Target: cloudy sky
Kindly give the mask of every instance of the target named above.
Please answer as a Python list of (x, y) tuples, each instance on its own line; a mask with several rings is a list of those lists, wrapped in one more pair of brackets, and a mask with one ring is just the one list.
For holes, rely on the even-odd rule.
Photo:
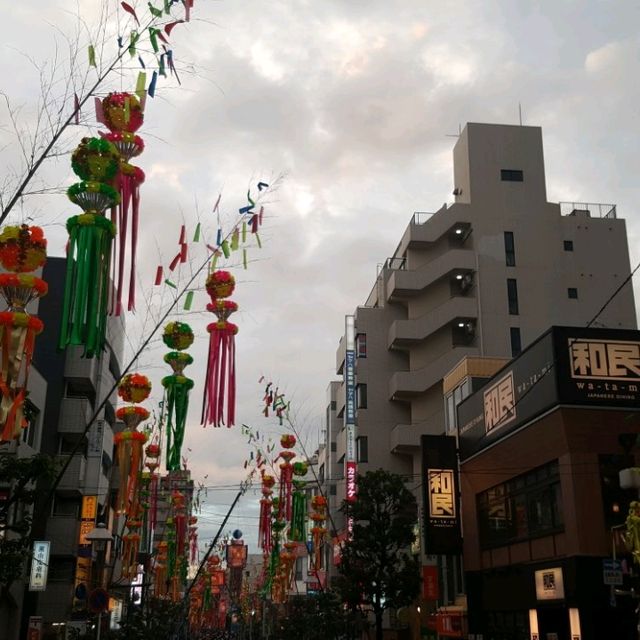
[[(640, 258), (636, 245), (640, 231), (638, 173), (640, 4), (599, 0), (513, 1), (343, 0), (244, 0), (240, 2), (195, 0), (192, 23), (175, 27), (171, 40), (182, 83), (159, 81), (156, 98), (148, 102), (142, 134), (148, 147), (136, 161), (148, 175), (143, 191), (138, 314), (127, 318), (130, 353), (171, 300), (172, 289), (151, 287), (157, 264), (168, 265), (175, 252), (181, 223), (192, 232), (198, 219), (211, 242), (218, 226), (212, 207), (221, 193), (221, 222), (225, 232), (232, 228), (247, 191), (261, 180), (277, 186), (266, 194), (262, 249), (250, 246), (246, 272), (237, 253), (229, 263), (238, 280), (238, 420), (267, 436), (276, 437), (283, 429), (261, 416), (262, 375), (278, 384), (291, 401), (296, 424), (312, 454), (322, 428), (326, 388), (334, 373), (336, 348), (346, 315), (363, 303), (372, 286), (378, 264), (391, 254), (414, 211), (434, 211), (452, 198), (452, 150), (459, 127), (469, 121), (517, 124), (520, 102), (524, 124), (543, 126), (549, 199), (617, 203), (619, 216), (628, 220), (632, 265)], [(113, 0), (105, 3), (104, 36), (90, 35), (101, 22), (100, 3), (87, 0), (34, 0), (14, 4), (0, 24), (2, 90), (10, 101), (23, 141), (34, 128), (41, 83), (36, 66), (44, 62), (48, 72), (58, 42), (59, 69), (48, 100), (60, 100), (68, 67), (65, 39), (79, 29), (78, 79), (86, 67), (86, 45), (96, 43), (99, 64), (106, 65), (117, 55), (116, 35), (130, 31), (130, 19)], [(235, 494), (226, 488), (244, 478), (243, 462), (252, 450), (238, 429), (204, 429), (198, 425), (207, 342), (205, 313), (172, 314), (192, 324), (197, 335), (191, 374), (196, 380), (184, 452), (196, 480), (209, 487), (201, 522), (204, 539), (211, 536)], [(34, 185), (54, 192), (27, 198), (11, 217), (15, 222), (30, 216), (47, 229), (52, 254), (62, 254), (66, 235), (60, 223), (75, 212), (60, 190), (73, 181), (67, 153), (87, 131), (97, 131), (90, 108), (82, 110), (82, 126), (72, 126), (55, 149), (60, 155), (44, 164)], [(6, 105), (1, 104), (0, 139), (6, 192), (10, 192), (14, 174), (20, 175), (20, 155)], [(241, 528), (250, 542), (257, 536), (257, 495), (248, 494), (226, 528)], [(117, 67), (100, 89), (133, 90), (139, 68), (136, 57)], [(155, 340), (136, 364), (157, 383), (167, 369), (162, 362), (163, 347)], [(171, 278), (184, 284), (205, 255), (203, 245), (192, 246), (190, 262)], [(207, 297), (198, 291), (192, 310), (204, 309)], [(146, 17), (146, 2), (131, 2)], [(150, 66), (153, 59), (142, 44), (141, 54)], [(54, 104), (68, 114), (73, 102)]]

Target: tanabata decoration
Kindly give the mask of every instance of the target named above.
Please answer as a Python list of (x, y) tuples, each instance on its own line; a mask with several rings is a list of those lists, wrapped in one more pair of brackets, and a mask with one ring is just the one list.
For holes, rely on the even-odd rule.
[(323, 495), (314, 495), (311, 500), (311, 504), (312, 512), (310, 517), (313, 522), (313, 526), (311, 530), (313, 546), (313, 566), (317, 572), (322, 568), (322, 545), (326, 537), (327, 531), (324, 525), (326, 520), (327, 500)]
[(128, 517), (125, 523), (128, 530), (123, 537), (122, 566), (121, 574), (124, 579), (131, 580), (135, 579), (138, 573), (138, 555), (141, 537), (139, 530), (143, 523), (138, 516), (133, 517)]
[(189, 538), (190, 556), (190, 560), (191, 564), (196, 564), (198, 557), (198, 547), (197, 526), (198, 518), (193, 515), (189, 517)]
[(291, 520), (292, 504), (292, 493), (293, 467), (290, 461), (297, 455), (291, 449), (295, 446), (296, 442), (295, 436), (289, 434), (285, 434), (280, 438), (280, 443), (283, 448), (278, 457), (284, 461), (280, 465), (279, 506), (279, 515), (287, 520)]
[(118, 204), (120, 198), (118, 193), (110, 184), (115, 178), (118, 171), (120, 156), (113, 144), (107, 140), (99, 138), (84, 138), (72, 154), (72, 169), (83, 180), (71, 186), (67, 192), (69, 199), (83, 209), (83, 213), (69, 218), (66, 225), (69, 236), (66, 273), (59, 346), (62, 349), (69, 345), (84, 346), (84, 357), (92, 357), (104, 349), (109, 295), (109, 277), (112, 242), (116, 232), (114, 224), (103, 215), (105, 210)]
[(0, 441), (5, 442), (19, 438), (22, 430), (27, 424), (24, 409), (35, 338), (43, 329), (42, 320), (29, 314), (26, 309), (28, 303), (47, 294), (48, 286), (43, 280), (27, 273), (43, 266), (46, 260), (46, 242), (41, 227), (23, 225), (5, 227), (0, 234), (0, 263), (7, 272), (0, 274), (0, 293), (9, 307), (0, 313), (0, 347), (1, 351), (0, 370)]
[(273, 485), (275, 484), (275, 478), (271, 475), (267, 474), (263, 472), (262, 477), (262, 497), (260, 501), (259, 529), (258, 538), (258, 545), (266, 552), (270, 552), (272, 547), (271, 526)]
[[(117, 409), (116, 417), (125, 423), (125, 429), (114, 436), (114, 441), (117, 447), (117, 452), (119, 472), (119, 488), (116, 503), (116, 510), (120, 513), (126, 513), (134, 518), (138, 518), (139, 494), (139, 481), (142, 468), (142, 451), (148, 437), (145, 433), (137, 431), (138, 425), (149, 417), (149, 412), (142, 407), (131, 405)], [(151, 390), (151, 384), (146, 376), (136, 373), (124, 375), (118, 387), (118, 394), (123, 401), (137, 404), (144, 401), (149, 395)]]
[(293, 484), (292, 509), (289, 535), (289, 539), (293, 541), (304, 542), (306, 541), (307, 496), (304, 490), (306, 483), (302, 478), (307, 474), (308, 466), (306, 462), (300, 461), (292, 463), (292, 469), (294, 478), (292, 482)]
[(146, 459), (145, 464), (151, 476), (150, 485), (150, 490), (149, 524), (152, 530), (156, 528), (157, 518), (158, 494), (159, 475), (156, 472), (160, 464), (159, 460), (161, 453), (161, 447), (156, 443), (151, 443), (145, 448)]
[(632, 556), (633, 561), (636, 565), (640, 565), (640, 502), (636, 501), (631, 501), (627, 517), (625, 523), (625, 530), (624, 539), (627, 547)]
[(167, 541), (163, 540), (157, 543), (155, 551), (154, 574), (154, 595), (157, 597), (162, 597), (166, 595), (167, 589), (167, 574), (168, 552), (168, 545)]
[(114, 315), (120, 315), (122, 311), (122, 301), (125, 285), (125, 265), (127, 249), (127, 241), (130, 240), (127, 310), (132, 311), (135, 307), (135, 291), (136, 259), (139, 219), (139, 188), (145, 178), (144, 172), (138, 167), (129, 163), (131, 159), (141, 154), (144, 149), (144, 141), (135, 133), (143, 123), (144, 118), (143, 109), (137, 96), (128, 92), (108, 94), (101, 102), (102, 114), (101, 120), (109, 129), (109, 133), (101, 133), (102, 138), (113, 144), (120, 154), (119, 170), (116, 179), (116, 184), (120, 197), (119, 206), (111, 209), (111, 220), (116, 227), (119, 235), (118, 242), (114, 244), (113, 277), (115, 288), (115, 294), (111, 310)]
[(212, 300), (207, 306), (207, 310), (217, 315), (217, 321), (209, 324), (207, 328), (210, 338), (208, 360), (203, 401), (201, 424), (219, 427), (225, 424), (228, 428), (235, 424), (236, 383), (235, 370), (235, 336), (238, 330), (236, 325), (228, 321), (229, 316), (239, 308), (236, 303), (226, 299), (234, 292), (235, 280), (231, 273), (221, 270), (216, 270), (209, 274), (206, 283), (206, 289)]
[(163, 334), (163, 341), (170, 348), (175, 350), (164, 355), (164, 361), (172, 367), (173, 374), (162, 379), (162, 384), (165, 389), (166, 396), (167, 450), (166, 467), (168, 471), (175, 471), (180, 470), (181, 458), (181, 450), (184, 438), (188, 410), (189, 392), (193, 387), (193, 380), (183, 375), (184, 368), (193, 362), (193, 358), (189, 354), (181, 352), (193, 343), (194, 335), (188, 324), (180, 322), (171, 322), (166, 325)]

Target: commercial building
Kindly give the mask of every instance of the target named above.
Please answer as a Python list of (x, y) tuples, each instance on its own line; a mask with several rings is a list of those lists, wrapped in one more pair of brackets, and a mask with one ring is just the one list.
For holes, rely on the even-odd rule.
[[(107, 346), (103, 353), (92, 359), (82, 358), (82, 348), (74, 347), (59, 352), (58, 345), (66, 264), (66, 259), (50, 257), (45, 265), (42, 276), (49, 286), (49, 294), (40, 301), (37, 312), (46, 327), (36, 341), (33, 363), (46, 384), (46, 398), (40, 407), (36, 436), (40, 452), (58, 456), (63, 462), (81, 437), (82, 443), (65, 472), (46, 511), (34, 517), (33, 534), (34, 540), (48, 540), (50, 544), (47, 587), (45, 591), (25, 593), (23, 626), (30, 616), (42, 616), (45, 631), (57, 628), (74, 617), (74, 609), (86, 608), (86, 603), (76, 598), (76, 586), (90, 580), (91, 546), (83, 536), (94, 527), (98, 516), (102, 515), (110, 529), (116, 534), (114, 545), (120, 544), (114, 513), (110, 506), (110, 479), (114, 453), (114, 433), (122, 427), (115, 419), (116, 394), (108, 395), (120, 375), (124, 336), (123, 318), (109, 318), (107, 329)], [(95, 410), (106, 399), (104, 407), (91, 427), (86, 438), (82, 435)], [(84, 584), (89, 590), (92, 584)]]
[[(636, 602), (630, 595), (635, 584), (631, 575), (631, 558), (623, 547), (616, 548), (616, 531), (623, 529), (631, 500), (637, 500), (637, 490), (620, 488), (619, 472), (638, 465), (640, 449), (630, 446), (640, 433), (640, 331), (553, 327), (458, 406), (462, 526), (464, 533), (464, 563), (469, 610), (469, 633), (487, 638), (593, 640), (601, 638), (636, 638)], [(624, 563), (614, 559), (616, 553), (624, 555)]]
[[(337, 351), (336, 372), (343, 380), (329, 387), (327, 440), (318, 463), (333, 475), (325, 485), (328, 494), (335, 483), (337, 504), (347, 495), (347, 461), (361, 473), (380, 467), (407, 476), (419, 499), (422, 469), (420, 438), (426, 434), (454, 434), (457, 428), (455, 406), (473, 390), (464, 381), (447, 389), (450, 395), (443, 404), (443, 379), (466, 357), (482, 357), (495, 360), (486, 364), (485, 379), (553, 325), (583, 326), (595, 319), (597, 326), (636, 329), (634, 295), (628, 278), (630, 271), (625, 221), (617, 217), (615, 205), (580, 203), (552, 203), (547, 200), (541, 128), (470, 123), (463, 130), (453, 150), (453, 202), (432, 214), (414, 213), (393, 254), (384, 262), (363, 305), (349, 317)], [(463, 589), (462, 570), (455, 557), (444, 566), (440, 561), (440, 604), (451, 604)], [(353, 429), (348, 424), (350, 407), (355, 416)], [(341, 522), (336, 533), (344, 533), (345, 522)], [(334, 521), (340, 522), (339, 514), (333, 512)], [(423, 563), (435, 562), (424, 555)]]

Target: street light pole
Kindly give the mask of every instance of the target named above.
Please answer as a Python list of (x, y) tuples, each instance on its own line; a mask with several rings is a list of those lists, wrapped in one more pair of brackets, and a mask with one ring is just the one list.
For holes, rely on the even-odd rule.
[[(97, 579), (96, 582), (98, 587), (102, 588), (104, 566), (105, 562), (106, 546), (107, 542), (113, 539), (112, 533), (108, 530), (104, 522), (99, 522), (93, 530), (86, 535), (86, 539), (91, 543), (93, 548), (96, 552), (97, 559), (96, 566)], [(102, 617), (103, 611), (101, 607), (98, 612), (96, 640), (100, 640), (101, 635)]]

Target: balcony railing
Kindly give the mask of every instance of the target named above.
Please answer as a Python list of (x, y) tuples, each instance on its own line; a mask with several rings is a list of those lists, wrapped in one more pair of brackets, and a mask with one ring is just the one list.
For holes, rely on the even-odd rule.
[(617, 217), (615, 204), (596, 203), (576, 202), (559, 202), (561, 215), (565, 216), (578, 215), (583, 215), (588, 217), (611, 218), (615, 219)]
[(411, 223), (415, 225), (420, 225), (426, 223), (433, 214), (432, 212), (414, 212)]

